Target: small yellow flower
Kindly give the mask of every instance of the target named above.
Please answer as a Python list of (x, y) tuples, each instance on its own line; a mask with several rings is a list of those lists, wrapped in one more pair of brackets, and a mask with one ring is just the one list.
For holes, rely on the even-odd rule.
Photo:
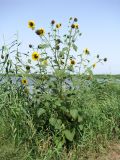
[(96, 67), (96, 63), (95, 63), (92, 65), (94, 69)]
[(87, 55), (91, 54), (90, 53), (90, 52), (86, 47), (83, 52)]
[(75, 65), (75, 63), (76, 63), (74, 59), (71, 59), (70, 62), (71, 65)]
[(57, 24), (56, 23), (56, 27), (58, 30), (61, 26), (61, 23)]
[(37, 30), (36, 29), (36, 34), (40, 36), (44, 36), (45, 32), (46, 31), (42, 28), (41, 28)]
[(23, 78), (21, 81), (23, 85), (27, 85), (28, 83), (27, 79)]
[(34, 30), (35, 26), (35, 22), (33, 20), (29, 20), (28, 23), (28, 28), (30, 28)]
[(42, 61), (42, 65), (46, 66), (47, 64), (48, 66), (48, 60), (47, 59)]
[(33, 52), (32, 55), (32, 59), (36, 61), (37, 60), (41, 57), (40, 56), (38, 52)]
[(75, 24), (75, 28), (78, 29), (79, 27), (79, 25), (77, 24)]

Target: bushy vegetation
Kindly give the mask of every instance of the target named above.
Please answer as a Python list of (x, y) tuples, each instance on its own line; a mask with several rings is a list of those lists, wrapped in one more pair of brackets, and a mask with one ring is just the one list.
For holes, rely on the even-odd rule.
[[(90, 61), (91, 53), (86, 47), (80, 55), (76, 42), (78, 37), (82, 36), (77, 23), (77, 18), (70, 18), (68, 28), (68, 33), (62, 37), (60, 34), (60, 29), (62, 26), (59, 22), (57, 25), (53, 19), (51, 22), (51, 31), (47, 35), (42, 27), (34, 32), (40, 37), (40, 44), (36, 47), (30, 44), (29, 46), (31, 50), (32, 55), (30, 58), (28, 53), (23, 53), (19, 52), (19, 46), (20, 44), (17, 39), (10, 44), (3, 45), (1, 49), (1, 58), (0, 62), (1, 72), (0, 99), (0, 109), (1, 113), (0, 116), (1, 126), (0, 131), (1, 147), (0, 151), (1, 155), (0, 159), (4, 159), (5, 155), (9, 159), (75, 159), (79, 159), (83, 157), (85, 152), (90, 151), (98, 152), (106, 146), (108, 140), (114, 139), (118, 139), (120, 134), (120, 127), (119, 123), (120, 119), (120, 84), (114, 83), (111, 79), (100, 81), (93, 75), (93, 70), (98, 63), (107, 61), (107, 58), (101, 58), (98, 54), (93, 62)], [(33, 30), (35, 30), (35, 25), (34, 21), (29, 21), (28, 26)], [(6, 144), (8, 145), (7, 150), (5, 149)], [(31, 89), (31, 80), (32, 82), (32, 92)], [(13, 77), (16, 79), (13, 83)]]

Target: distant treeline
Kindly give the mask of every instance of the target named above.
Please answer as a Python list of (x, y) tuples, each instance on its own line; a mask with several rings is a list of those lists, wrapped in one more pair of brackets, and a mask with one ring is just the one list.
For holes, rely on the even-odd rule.
[(114, 74), (116, 75), (108, 74), (98, 74), (94, 75), (95, 77), (102, 78), (113, 78), (120, 79), (120, 74)]

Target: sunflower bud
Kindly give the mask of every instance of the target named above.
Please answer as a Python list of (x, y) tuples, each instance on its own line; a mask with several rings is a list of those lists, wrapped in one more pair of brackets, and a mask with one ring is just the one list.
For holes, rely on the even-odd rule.
[(32, 48), (33, 47), (30, 43), (29, 46), (29, 48)]
[(99, 55), (97, 55), (97, 58), (99, 58)]
[(105, 63), (107, 60), (107, 58), (106, 58), (103, 59)]
[(76, 18), (74, 18), (74, 21), (77, 22), (79, 20)]
[(4, 57), (5, 56), (1, 55), (1, 59), (4, 59)]
[(62, 40), (58, 39), (56, 41), (58, 44), (62, 42), (60, 41)]
[(30, 70), (30, 66), (27, 65), (26, 68), (26, 70), (30, 71), (28, 70)]
[(58, 45), (54, 48), (57, 50), (61, 49), (60, 48), (60, 46)]
[(51, 23), (53, 26), (55, 24), (55, 20), (52, 20)]

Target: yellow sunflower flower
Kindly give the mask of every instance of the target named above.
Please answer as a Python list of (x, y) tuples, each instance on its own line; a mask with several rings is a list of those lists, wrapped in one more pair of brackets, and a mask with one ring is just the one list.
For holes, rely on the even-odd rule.
[(91, 54), (90, 53), (90, 52), (86, 47), (83, 52), (87, 55)]
[(37, 52), (33, 52), (32, 55), (32, 59), (35, 61), (39, 59), (40, 57), (39, 53)]
[(96, 67), (96, 63), (95, 63), (92, 65), (94, 69)]
[(27, 85), (28, 84), (28, 80), (24, 78), (21, 80), (21, 82), (23, 85)]
[(58, 30), (61, 26), (61, 23), (57, 24), (56, 23), (56, 27)]
[(42, 28), (41, 28), (37, 30), (36, 29), (36, 34), (40, 36), (44, 36), (45, 32), (46, 31)]
[(28, 23), (28, 28), (30, 28), (34, 30), (35, 28), (35, 22), (33, 20), (29, 20)]
[(79, 25), (77, 24), (75, 24), (75, 28), (78, 29), (79, 27)]
[(71, 59), (70, 62), (71, 65), (75, 65), (75, 63), (76, 63), (74, 59)]

